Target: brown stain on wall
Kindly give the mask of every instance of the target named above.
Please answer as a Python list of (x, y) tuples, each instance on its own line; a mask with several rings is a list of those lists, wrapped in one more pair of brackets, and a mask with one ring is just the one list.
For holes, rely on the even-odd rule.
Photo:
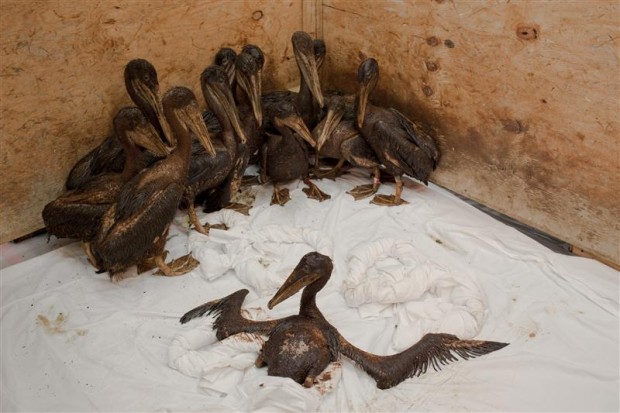
[(137, 57), (148, 59), (157, 67), (162, 92), (175, 85), (189, 86), (196, 93), (201, 106), (206, 107), (199, 86), (199, 74), (212, 61), (217, 50), (224, 45), (238, 50), (246, 43), (258, 44), (266, 54), (264, 90), (289, 87), (297, 81), (298, 73), (294, 60), (280, 64), (282, 54), (290, 41), (290, 35), (301, 28), (301, 0), (276, 2), (236, 1), (233, 8), (228, 2), (210, 0), (168, 1), (164, 2), (91, 0), (87, 2), (23, 0), (4, 0), (0, 6), (0, 74), (1, 88), (0, 111), (0, 171), (2, 178), (0, 189), (0, 242), (6, 242), (43, 227), (40, 214), (44, 205), (62, 193), (65, 178), (74, 163), (111, 133), (111, 121), (116, 111), (131, 102), (124, 88), (123, 69), (128, 61)]
[[(355, 0), (324, 0), (324, 36), (328, 49), (324, 79), (325, 87), (354, 91), (358, 50), (379, 61), (380, 79), (371, 101), (394, 107), (416, 120), (429, 123), (441, 133), (440, 145), (443, 155), (441, 163), (431, 180), (601, 257), (620, 264), (620, 203), (617, 195), (620, 191), (620, 80), (619, 76), (620, 4), (616, 2), (563, 3), (530, 1), (489, 3), (484, 1), (450, 2), (367, 2), (362, 9)], [(395, 42), (389, 32), (398, 32), (400, 40)], [(430, 70), (436, 67), (428, 62), (441, 62), (440, 70)]]
[[(441, 133), (442, 162), (431, 180), (610, 261), (619, 263), (620, 206), (616, 196), (620, 191), (619, 53), (620, 43), (620, 5), (616, 2), (502, 2), (490, 4), (481, 0), (462, 2), (365, 2), (363, 8), (356, 0), (323, 0), (320, 16), (328, 53), (322, 74), (324, 88), (354, 91), (356, 66), (366, 57), (376, 57), (380, 66), (380, 80), (372, 101), (394, 107), (414, 119), (431, 125)], [(291, 32), (301, 29), (303, 0), (280, 2), (242, 1), (231, 7), (227, 2), (204, 0), (158, 2), (117, 1), (60, 2), (4, 0), (0, 7), (0, 82), (0, 169), (3, 179), (0, 189), (0, 243), (41, 228), (41, 207), (61, 193), (63, 182), (72, 165), (110, 132), (110, 122), (117, 108), (130, 103), (121, 81), (125, 62), (138, 56), (153, 61), (159, 72), (162, 91), (176, 84), (190, 87), (200, 96), (198, 77), (220, 46), (239, 48), (247, 41), (259, 45), (267, 55), (264, 91), (298, 84), (298, 74), (289, 44)]]

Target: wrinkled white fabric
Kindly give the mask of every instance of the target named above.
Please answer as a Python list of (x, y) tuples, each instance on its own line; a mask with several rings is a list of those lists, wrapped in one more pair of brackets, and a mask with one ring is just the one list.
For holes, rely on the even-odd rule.
[(352, 307), (359, 307), (361, 317), (395, 317), (399, 328), (395, 330), (393, 346), (398, 351), (402, 351), (418, 340), (427, 332), (436, 332), (449, 331), (463, 339), (475, 337), (479, 332), (485, 311), (485, 301), (482, 291), (467, 274), (448, 271), (439, 264), (418, 251), (413, 243), (403, 240), (382, 238), (373, 242), (361, 245), (351, 251), (349, 259), (349, 274), (341, 287), (347, 304)]
[[(205, 236), (187, 228), (187, 214), (179, 211), (166, 246), (170, 260), (191, 251), (202, 263), (195, 271), (180, 277), (157, 277), (146, 274), (113, 284), (105, 274), (95, 274), (77, 242), (1, 270), (0, 277), (0, 405), (1, 411), (197, 411), (619, 411), (619, 273), (592, 260), (555, 254), (518, 232), (476, 210), (440, 188), (406, 180), (403, 197), (410, 204), (389, 208), (354, 201), (345, 191), (370, 181), (365, 171), (355, 170), (335, 181), (316, 181), (333, 198), (321, 203), (306, 198), (299, 181), (288, 183), (292, 200), (283, 207), (269, 205), (273, 186), (259, 186), (249, 218), (231, 211), (200, 215), (201, 221), (216, 224), (223, 221), (232, 229)], [(329, 322), (354, 345), (378, 355), (391, 354), (414, 343), (423, 334), (433, 329), (454, 334), (456, 329), (479, 329), (474, 339), (510, 342), (503, 350), (478, 358), (457, 362), (382, 391), (368, 375), (346, 357), (331, 365), (320, 385), (308, 390), (288, 379), (268, 376), (265, 368), (254, 367), (261, 339), (215, 341), (209, 316), (181, 325), (178, 318), (193, 307), (246, 287), (250, 291), (242, 308), (254, 319), (280, 318), (299, 311), (299, 294), (268, 311), (267, 304), (277, 280), (285, 279), (302, 255), (314, 248), (326, 248), (335, 263), (331, 279), (317, 297), (317, 304)], [(341, 287), (350, 279), (353, 253), (387, 240), (394, 244), (379, 261), (368, 263), (368, 277), (393, 277), (394, 283), (421, 277), (432, 287), (413, 300), (405, 292), (420, 293), (422, 288), (405, 283), (392, 291), (395, 303), (360, 300), (359, 308), (348, 305)], [(245, 238), (265, 256), (267, 267), (255, 271), (234, 262), (230, 257), (244, 257)], [(480, 320), (475, 314), (476, 303), (466, 298), (478, 287), (484, 312)], [(267, 228), (275, 226), (296, 242), (285, 242)], [(392, 193), (393, 185), (383, 184), (380, 193)], [(255, 265), (257, 255), (247, 254)], [(370, 296), (385, 297), (372, 290)]]
[[(269, 225), (254, 229), (246, 220), (237, 220), (234, 225), (228, 225), (230, 229), (226, 231), (218, 230), (212, 230), (209, 236), (194, 237), (190, 246), (202, 264), (200, 270), (204, 277), (208, 280), (212, 280), (221, 276), (232, 269), (237, 277), (261, 296), (274, 293), (279, 287), (297, 263), (300, 252), (318, 251), (331, 257), (332, 251), (331, 240), (320, 231), (308, 228), (277, 225)], [(223, 220), (225, 224), (231, 220)]]

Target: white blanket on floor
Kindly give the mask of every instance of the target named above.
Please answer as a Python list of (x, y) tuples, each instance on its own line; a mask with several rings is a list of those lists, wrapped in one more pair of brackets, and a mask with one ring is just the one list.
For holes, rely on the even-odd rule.
[[(209, 238), (187, 228), (187, 217), (179, 212), (168, 243), (169, 257), (177, 257), (191, 250), (202, 265), (186, 276), (169, 278), (144, 275), (112, 284), (106, 274), (94, 274), (77, 242), (1, 271), (1, 409), (5, 411), (448, 411), (619, 411), (619, 273), (593, 260), (558, 255), (433, 185), (427, 187), (407, 180), (403, 196), (410, 204), (389, 209), (354, 200), (345, 191), (366, 181), (366, 173), (356, 170), (334, 182), (323, 180), (317, 184), (333, 198), (322, 203), (307, 199), (299, 182), (290, 183), (292, 200), (284, 207), (270, 205), (271, 185), (256, 188), (256, 201), (249, 218), (227, 210), (201, 216), (211, 223), (226, 222), (230, 231), (213, 230)], [(253, 367), (263, 338), (247, 335), (216, 342), (208, 316), (181, 326), (178, 317), (195, 306), (245, 287), (251, 291), (243, 305), (251, 319), (269, 319), (293, 314), (298, 310), (299, 294), (268, 311), (267, 301), (305, 253), (316, 249), (332, 257), (335, 265), (332, 278), (316, 299), (327, 319), (352, 343), (375, 354), (390, 354), (406, 348), (428, 331), (441, 331), (471, 338), (510, 342), (508, 347), (479, 358), (452, 363), (438, 372), (432, 371), (387, 390), (378, 390), (373, 380), (345, 357), (330, 366), (314, 389), (306, 389), (288, 379), (267, 376), (266, 370)], [(394, 187), (384, 184), (380, 192), (389, 193)]]

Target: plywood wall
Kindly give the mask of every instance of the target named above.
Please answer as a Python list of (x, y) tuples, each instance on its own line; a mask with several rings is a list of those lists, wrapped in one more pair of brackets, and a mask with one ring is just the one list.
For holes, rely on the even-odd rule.
[(431, 123), (444, 135), (440, 145), (445, 157), (431, 180), (616, 264), (620, 264), (620, 71), (619, 67), (620, 5), (617, 1), (443, 1), (386, 1), (324, 0), (323, 5), (323, 35), (328, 47), (324, 84), (328, 87), (354, 88), (356, 67), (364, 56), (376, 57), (380, 65), (380, 81), (374, 97), (375, 102), (396, 107), (411, 117)]
[[(74, 163), (107, 136), (111, 129), (111, 120), (118, 108), (131, 103), (123, 86), (123, 68), (127, 61), (138, 57), (148, 59), (158, 69), (161, 91), (177, 85), (192, 87), (203, 106), (198, 79), (201, 72), (212, 60), (216, 51), (222, 46), (238, 48), (247, 43), (258, 44), (267, 55), (265, 89), (287, 87), (296, 82), (298, 74), (289, 41), (291, 33), (302, 28), (302, 1), (296, 0), (271, 2), (231, 0), (113, 1), (109, 0), (63, 1), (3, 0), (0, 4), (0, 74), (1, 88), (0, 111), (0, 173), (0, 242), (5, 242), (43, 227), (40, 213), (44, 205), (61, 193), (65, 177)], [(312, 23), (312, 16), (306, 16), (306, 21)]]
[(187, 85), (199, 93), (198, 76), (220, 46), (239, 47), (247, 42), (259, 44), (268, 55), (266, 89), (296, 85), (298, 76), (289, 42), (291, 32), (302, 28), (314, 34), (322, 34), (329, 49), (323, 73), (324, 86), (354, 90), (356, 68), (362, 58), (373, 55), (380, 62), (381, 76), (373, 101), (396, 107), (411, 117), (434, 125), (442, 134), (443, 163), (431, 179), (440, 184), (616, 264), (620, 264), (620, 168), (619, 81), (620, 4), (616, 1), (513, 1), (453, 0), (392, 1), (322, 0), (254, 1), (229, 0), (115, 1), (110, 0), (70, 1), (3, 0), (0, 4), (0, 175), (0, 243), (41, 228), (41, 207), (61, 193), (64, 179), (73, 163), (108, 135), (115, 109), (130, 103), (122, 85), (122, 69), (129, 58), (146, 57), (157, 66), (163, 91), (174, 85)]

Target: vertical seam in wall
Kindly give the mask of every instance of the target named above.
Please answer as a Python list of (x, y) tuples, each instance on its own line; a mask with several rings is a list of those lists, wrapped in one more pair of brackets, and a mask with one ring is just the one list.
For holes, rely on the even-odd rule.
[(302, 17), (301, 15), (302, 30), (310, 34), (316, 38), (323, 38), (323, 24), (322, 18), (323, 0), (302, 0)]

